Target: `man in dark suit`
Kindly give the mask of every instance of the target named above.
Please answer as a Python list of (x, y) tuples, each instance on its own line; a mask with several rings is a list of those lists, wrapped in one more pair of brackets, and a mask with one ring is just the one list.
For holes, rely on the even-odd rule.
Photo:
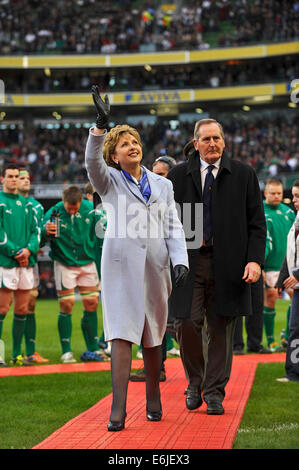
[[(227, 157), (223, 152), (225, 147), (224, 133), (221, 124), (212, 119), (204, 119), (195, 123), (193, 146), (188, 156), (188, 160), (172, 169), (167, 176), (173, 183), (175, 199), (179, 206), (187, 240), (190, 270), (185, 286), (174, 288), (169, 302), (170, 314), (176, 318), (182, 360), (189, 383), (186, 393), (186, 405), (189, 410), (199, 408), (203, 402), (202, 397), (207, 404), (207, 414), (224, 414), (224, 409), (222, 404), (225, 394), (225, 388), (230, 376), (232, 361), (233, 337), (235, 321), (239, 316), (251, 315), (251, 283), (257, 282), (260, 277), (264, 259), (266, 236), (266, 226), (259, 185), (256, 175), (252, 167)], [(203, 325), (206, 324), (207, 344), (204, 343)], [(198, 216), (201, 203), (203, 208), (203, 217)], [(191, 231), (195, 237), (187, 239)], [(203, 236), (198, 236), (202, 229), (203, 220)]]

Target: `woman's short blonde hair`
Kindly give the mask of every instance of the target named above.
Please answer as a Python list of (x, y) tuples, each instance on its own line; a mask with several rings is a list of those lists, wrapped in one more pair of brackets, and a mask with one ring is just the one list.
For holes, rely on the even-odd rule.
[(103, 152), (103, 156), (105, 161), (107, 165), (115, 168), (119, 170), (121, 169), (119, 164), (115, 163), (111, 157), (115, 152), (115, 148), (118, 142), (120, 137), (124, 134), (128, 133), (134, 136), (138, 142), (141, 147), (142, 145), (140, 135), (136, 129), (126, 124), (118, 125), (112, 128), (108, 133), (105, 140)]

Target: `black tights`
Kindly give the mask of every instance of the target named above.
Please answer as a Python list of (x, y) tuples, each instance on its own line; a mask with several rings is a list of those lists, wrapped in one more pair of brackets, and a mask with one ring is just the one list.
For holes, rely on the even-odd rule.
[[(113, 396), (110, 419), (112, 421), (121, 421), (126, 413), (127, 390), (131, 368), (132, 348), (132, 343), (121, 339), (116, 339), (112, 341), (111, 356), (111, 372)], [(159, 381), (161, 366), (162, 353), (161, 346), (151, 348), (143, 348), (143, 352), (144, 366), (146, 374), (146, 395), (147, 409), (152, 412), (161, 410)]]
[(162, 359), (162, 349), (161, 345), (156, 347), (148, 348), (142, 348), (144, 365), (144, 369), (146, 374), (146, 402), (147, 410), (154, 412), (161, 410), (160, 393), (160, 389), (159, 385), (160, 381), (160, 375)]

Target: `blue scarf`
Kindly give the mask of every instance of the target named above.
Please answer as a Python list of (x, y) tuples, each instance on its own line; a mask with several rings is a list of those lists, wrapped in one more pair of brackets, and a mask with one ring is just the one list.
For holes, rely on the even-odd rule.
[[(151, 191), (149, 183), (145, 169), (142, 166), (142, 175), (140, 180), (137, 184), (138, 187), (142, 195), (147, 202), (148, 202), (149, 199), (151, 195)], [(127, 180), (132, 181), (135, 185), (136, 183), (130, 174), (125, 171), (126, 170), (121, 170), (124, 175), (127, 179)]]

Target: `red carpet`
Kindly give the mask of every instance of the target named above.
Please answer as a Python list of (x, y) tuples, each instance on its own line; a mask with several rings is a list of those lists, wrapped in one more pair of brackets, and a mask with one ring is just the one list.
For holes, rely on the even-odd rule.
[[(147, 422), (145, 414), (145, 383), (129, 383), (126, 426), (125, 430), (115, 433), (107, 431), (112, 396), (110, 395), (101, 400), (92, 407), (71, 420), (40, 443), (33, 449), (231, 449), (240, 422), (248, 399), (255, 375), (256, 367), (259, 362), (285, 362), (285, 353), (278, 354), (234, 356), (231, 378), (226, 389), (226, 397), (223, 404), (225, 408), (225, 414), (221, 416), (211, 416), (206, 414), (206, 404), (197, 410), (191, 411), (186, 410), (184, 391), (187, 384), (180, 359), (169, 359), (166, 363), (167, 379), (161, 386), (163, 417), (162, 422)], [(110, 362), (103, 363), (84, 363), (65, 365), (52, 365), (15, 368), (0, 369), (0, 377), (4, 376), (69, 372), (105, 370), (110, 369)], [(133, 361), (133, 368), (142, 367), (142, 361)]]

